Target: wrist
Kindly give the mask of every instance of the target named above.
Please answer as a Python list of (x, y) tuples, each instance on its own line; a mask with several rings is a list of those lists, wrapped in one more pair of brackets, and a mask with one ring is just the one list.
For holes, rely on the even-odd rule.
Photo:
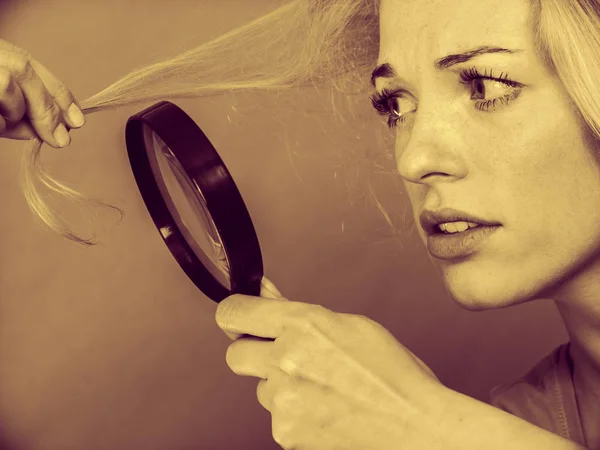
[(433, 427), (429, 430), (421, 429), (422, 433), (437, 434), (433, 441), (436, 446), (430, 448), (466, 450), (472, 449), (501, 450), (529, 450), (533, 448), (542, 448), (546, 450), (582, 450), (586, 448), (541, 428), (511, 414), (453, 390), (443, 387), (438, 393), (438, 400), (435, 408), (430, 408), (430, 416), (424, 423), (428, 423)]

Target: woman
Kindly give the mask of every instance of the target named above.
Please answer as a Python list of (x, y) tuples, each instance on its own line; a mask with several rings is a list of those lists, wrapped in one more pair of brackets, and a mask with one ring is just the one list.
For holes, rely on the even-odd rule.
[[(409, 193), (419, 233), (453, 297), (464, 309), (479, 310), (505, 307), (545, 297), (555, 301), (571, 338), (570, 345), (560, 347), (525, 378), (494, 390), (491, 403), (555, 434), (591, 448), (600, 448), (600, 435), (595, 425), (600, 417), (600, 310), (597, 306), (600, 288), (593, 277), (598, 270), (600, 177), (597, 158), (600, 135), (600, 91), (595, 81), (600, 73), (600, 6), (596, 0), (509, 0), (501, 3), (487, 0), (374, 1), (348, 0), (336, 1), (300, 0), (291, 2), (268, 15), (182, 55), (132, 73), (81, 104), (85, 113), (122, 105), (179, 96), (202, 95), (233, 89), (273, 89), (330, 81), (340, 91), (371, 73), (376, 92), (372, 103), (394, 129), (397, 166)], [(82, 124), (68, 114), (74, 97), (38, 63), (26, 64), (32, 57), (6, 43), (2, 61), (7, 88), (3, 97), (3, 116), (12, 123), (1, 135), (10, 138), (38, 137), (54, 147), (60, 146), (53, 133), (63, 120), (70, 129)], [(512, 448), (581, 448), (513, 421), (507, 414), (455, 395), (456, 407), (445, 414), (467, 411), (477, 432), (458, 432), (445, 442), (465, 448), (493, 448), (500, 434), (512, 435)], [(28, 202), (50, 227), (58, 230), (57, 222), (34, 191), (27, 190)], [(49, 179), (32, 164), (30, 173)], [(32, 146), (33, 159), (39, 152), (39, 141)], [(270, 54), (268, 62), (256, 56)], [(90, 243), (70, 234), (78, 242)], [(447, 207), (460, 211), (455, 216)]]
[[(480, 310), (505, 307), (544, 297), (555, 301), (571, 339), (569, 348), (560, 347), (523, 381), (495, 390), (492, 401), (548, 429), (584, 443), (576, 412), (579, 406), (583, 430), (592, 449), (600, 447), (600, 293), (600, 234), (597, 224), (600, 219), (600, 144), (600, 98), (598, 88), (583, 81), (600, 68), (599, 42), (600, 32), (600, 3), (568, 1), (539, 2), (533, 12), (530, 2), (518, 0), (501, 2), (405, 2), (401, 10), (394, 1), (381, 2), (381, 44), (379, 61), (390, 63), (375, 74), (378, 91), (388, 91), (376, 104), (384, 113), (392, 106), (390, 125), (396, 127), (396, 156), (399, 173), (406, 182), (420, 236), (433, 256), (454, 299), (465, 309)], [(454, 220), (498, 225), (487, 228), (475, 228), (467, 240), (440, 234), (438, 223)], [(568, 48), (560, 48), (554, 40), (559, 31), (569, 36)], [(549, 52), (538, 46), (536, 39), (549, 36)], [(536, 25), (540, 6), (547, 15), (546, 22)], [(574, 367), (574, 386), (563, 372)], [(446, 216), (445, 207), (466, 212)], [(563, 390), (561, 397), (552, 396), (552, 388)], [(582, 52), (579, 61), (566, 51)], [(577, 64), (568, 70), (567, 60)], [(561, 382), (552, 383), (557, 372)]]

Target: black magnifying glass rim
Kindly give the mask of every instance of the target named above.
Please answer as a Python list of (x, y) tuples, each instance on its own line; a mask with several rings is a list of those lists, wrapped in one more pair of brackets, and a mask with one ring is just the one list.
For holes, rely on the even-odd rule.
[[(263, 263), (259, 242), (249, 213), (234, 180), (214, 147), (197, 124), (179, 107), (169, 101), (161, 101), (131, 116), (127, 122), (125, 132), (127, 151), (133, 174), (144, 202), (161, 237), (180, 266), (196, 286), (208, 297), (217, 303), (234, 294), (259, 296), (263, 274)], [(163, 198), (158, 184), (165, 186), (159, 171), (153, 148), (146, 149), (144, 134), (144, 124), (156, 133), (171, 150), (190, 179), (196, 183), (206, 202), (206, 206), (222, 241), (229, 263), (231, 290), (222, 285), (201, 262), (184, 237), (167, 205), (172, 200)]]

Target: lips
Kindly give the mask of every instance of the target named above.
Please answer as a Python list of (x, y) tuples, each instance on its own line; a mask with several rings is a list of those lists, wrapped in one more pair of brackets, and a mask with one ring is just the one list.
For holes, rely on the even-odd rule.
[(425, 210), (420, 214), (419, 219), (422, 229), (429, 235), (438, 234), (442, 233), (438, 227), (439, 224), (447, 222), (455, 222), (459, 221), (476, 223), (481, 226), (495, 226), (502, 225), (498, 222), (495, 222), (482, 218), (470, 213), (450, 208), (443, 208), (435, 211), (429, 210)]
[(441, 260), (452, 261), (458, 262), (477, 253), (484, 248), (489, 239), (502, 227), (498, 226), (488, 226), (482, 225), (466, 231), (452, 234), (438, 233), (432, 234), (427, 236), (427, 248), (430, 255)]

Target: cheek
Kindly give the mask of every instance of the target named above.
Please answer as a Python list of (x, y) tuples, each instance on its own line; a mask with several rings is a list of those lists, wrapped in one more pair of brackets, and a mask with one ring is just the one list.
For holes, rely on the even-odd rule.
[[(494, 183), (494, 197), (498, 198), (509, 228), (514, 225), (514, 231), (527, 239), (527, 247), (545, 249), (552, 252), (577, 251), (598, 234), (596, 225), (600, 219), (600, 170), (586, 136), (585, 128), (571, 114), (539, 121), (535, 126), (520, 127), (520, 132), (509, 144), (506, 158), (496, 162), (497, 166), (492, 172), (497, 178)], [(579, 230), (576, 237), (572, 233), (575, 228)]]
[(540, 89), (539, 95), (523, 96), (520, 104), (511, 113), (512, 119), (509, 127), (500, 131), (503, 137), (495, 140), (494, 150), (485, 171), (491, 175), (495, 194), (499, 200), (504, 198), (505, 213), (510, 216), (516, 213), (522, 214), (524, 209), (529, 209), (533, 213), (545, 210), (546, 205), (554, 205), (567, 194), (571, 195), (579, 189), (579, 175), (582, 170), (589, 173), (589, 151), (585, 145), (585, 130), (577, 117), (571, 109), (568, 99), (557, 86)]

